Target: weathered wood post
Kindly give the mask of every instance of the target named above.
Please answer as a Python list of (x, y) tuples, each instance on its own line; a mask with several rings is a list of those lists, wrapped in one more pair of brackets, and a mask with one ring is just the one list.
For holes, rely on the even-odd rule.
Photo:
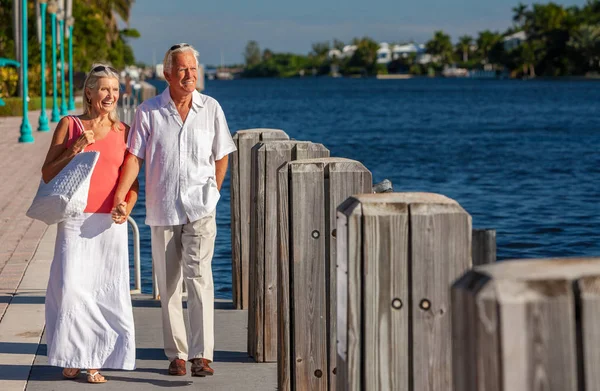
[(278, 170), (284, 163), (301, 159), (329, 157), (330, 153), (325, 146), (306, 141), (279, 140), (259, 142), (252, 149), (252, 157), (251, 196), (252, 202), (250, 226), (249, 300), (248, 317), (248, 353), (258, 362), (277, 362), (277, 269), (278, 265), (277, 242), (277, 180)]
[(251, 204), (250, 195), (251, 187), (250, 183), (251, 157), (251, 149), (257, 142), (268, 140), (290, 139), (283, 130), (258, 128), (237, 131), (232, 137), (238, 150), (232, 154), (231, 164), (230, 191), (232, 266), (232, 287), (233, 305), (238, 309), (248, 309), (248, 288), (249, 259), (250, 249), (249, 245), (250, 235), (250, 212)]
[(336, 282), (336, 207), (352, 194), (372, 192), (372, 175), (360, 162), (341, 158), (325, 158), (294, 161), (286, 164), (279, 170), (278, 187), (278, 207), (279, 255), (280, 261), (278, 271), (278, 387), (279, 391), (332, 390), (336, 388), (336, 317), (335, 302)]
[(338, 267), (337, 271), (338, 283), (338, 390), (448, 391), (452, 386), (450, 295), (451, 283), (471, 267), (471, 217), (457, 202), (442, 195), (427, 193), (385, 193), (352, 196), (338, 207)]
[(474, 266), (488, 264), (496, 262), (496, 256), (497, 252), (496, 243), (496, 229), (473, 229), (472, 234), (472, 257)]
[(536, 390), (559, 391), (600, 391), (600, 375), (597, 368), (600, 360), (600, 334), (598, 325), (600, 310), (600, 258), (557, 258), (559, 259), (514, 260), (476, 267), (456, 282), (452, 289), (453, 344), (454, 368), (454, 391), (523, 391)]

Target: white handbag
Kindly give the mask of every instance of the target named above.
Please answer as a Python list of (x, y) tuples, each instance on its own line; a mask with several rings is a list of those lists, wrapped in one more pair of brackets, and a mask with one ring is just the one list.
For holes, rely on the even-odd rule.
[(46, 183), (41, 179), (37, 192), (31, 205), (26, 213), (28, 217), (42, 221), (49, 225), (58, 223), (70, 217), (74, 217), (81, 214), (84, 210), (87, 204), (88, 195), (90, 184), (91, 176), (100, 154), (98, 151), (91, 151), (78, 153), (50, 182)]

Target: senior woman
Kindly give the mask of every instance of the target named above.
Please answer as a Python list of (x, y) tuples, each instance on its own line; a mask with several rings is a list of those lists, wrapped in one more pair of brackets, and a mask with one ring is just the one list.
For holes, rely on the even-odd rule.
[(138, 184), (134, 183), (125, 202), (113, 210), (113, 199), (125, 153), (129, 127), (120, 122), (116, 110), (119, 93), (119, 74), (114, 68), (103, 64), (94, 64), (85, 81), (83, 101), (84, 111), (82, 115), (62, 117), (56, 128), (42, 170), (42, 178), (46, 183), (56, 176), (76, 154), (82, 151), (99, 151), (100, 155), (92, 174), (86, 209), (83, 214), (58, 223), (54, 257), (52, 262), (46, 298), (46, 330), (49, 365), (63, 367), (64, 378), (76, 378), (83, 368), (87, 370), (87, 382), (103, 384), (106, 380), (98, 370), (104, 368), (132, 370), (135, 364), (134, 324), (129, 289), (128, 245), (126, 219), (137, 199)]

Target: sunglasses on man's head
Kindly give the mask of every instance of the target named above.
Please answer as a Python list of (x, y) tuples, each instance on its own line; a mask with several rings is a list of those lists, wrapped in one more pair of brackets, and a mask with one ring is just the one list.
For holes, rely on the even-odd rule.
[(109, 70), (117, 74), (120, 73), (114, 68), (109, 66), (99, 65), (101, 66), (97, 66), (92, 69), (92, 72), (98, 72), (105, 71)]
[(180, 43), (182, 44), (177, 44), (172, 46), (169, 50), (171, 51), (184, 47), (189, 47), (190, 45), (186, 43)]

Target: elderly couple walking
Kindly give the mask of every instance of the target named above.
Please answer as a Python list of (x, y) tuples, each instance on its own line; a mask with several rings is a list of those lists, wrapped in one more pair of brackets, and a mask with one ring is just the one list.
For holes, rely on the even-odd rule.
[[(130, 295), (126, 220), (137, 199), (138, 188), (137, 177), (144, 162), (146, 172), (146, 222), (151, 228), (153, 264), (161, 297), (164, 349), (170, 362), (168, 374), (186, 375), (186, 361), (190, 361), (192, 376), (211, 376), (214, 345), (214, 291), (211, 265), (216, 233), (215, 209), (227, 168), (228, 154), (236, 150), (222, 109), (217, 100), (196, 92), (198, 53), (192, 46), (184, 43), (171, 46), (164, 58), (164, 74), (169, 86), (162, 94), (146, 101), (138, 107), (131, 128), (120, 122), (115, 110), (119, 96), (119, 72), (108, 65), (94, 65), (84, 82), (84, 114), (62, 118), (57, 127), (41, 172), (45, 183), (57, 175), (78, 152), (85, 151), (100, 151), (100, 157), (92, 174), (86, 209), (83, 214), (59, 223), (46, 300), (46, 330), (49, 365), (62, 367), (65, 378), (77, 378), (83, 369), (87, 371), (87, 381), (93, 383), (107, 382), (98, 369), (106, 368), (132, 370), (135, 366), (135, 335)], [(183, 278), (188, 288), (189, 340), (183, 317), (181, 286)]]

